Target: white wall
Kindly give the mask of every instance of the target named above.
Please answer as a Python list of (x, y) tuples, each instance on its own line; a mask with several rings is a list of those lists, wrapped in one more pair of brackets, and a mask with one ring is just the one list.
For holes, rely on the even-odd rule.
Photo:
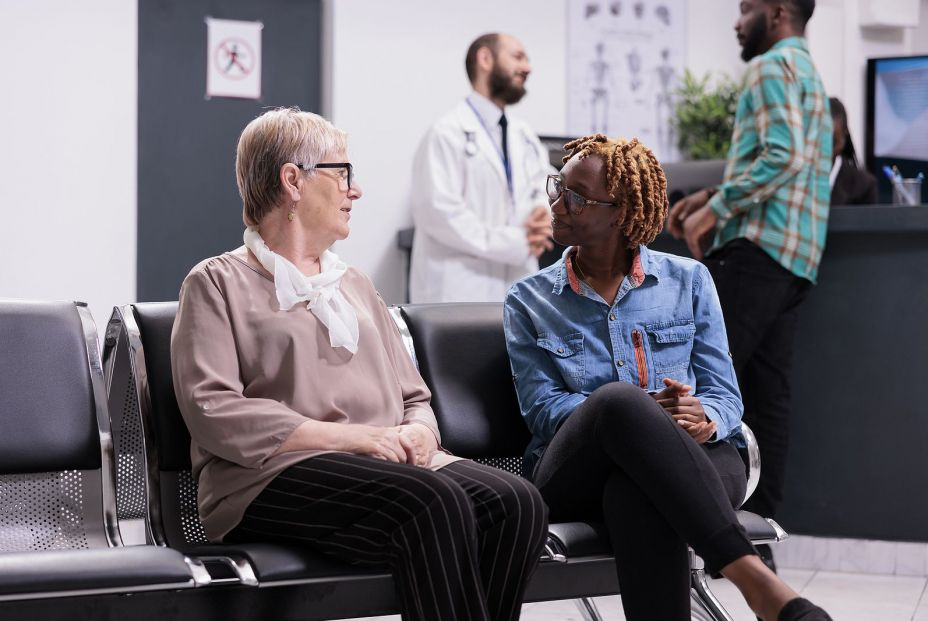
[(529, 94), (516, 108), (540, 133), (563, 134), (566, 100), (562, 87), (565, 74), (565, 49), (562, 23), (565, 12), (563, 1), (516, 0), (507, 2), (480, 0), (457, 2), (422, 0), (387, 2), (377, 0), (338, 0), (331, 2), (332, 82), (330, 110), (335, 124), (349, 132), (350, 155), (365, 193), (353, 212), (351, 237), (335, 249), (348, 261), (370, 274), (388, 302), (400, 302), (405, 294), (405, 276), (402, 255), (396, 247), (396, 231), (412, 224), (409, 207), (411, 163), (416, 146), (430, 124), (470, 91), (464, 69), (464, 54), (469, 44), (478, 34), (499, 30), (516, 34), (527, 47), (534, 70), (527, 83)]
[[(0, 57), (14, 60), (0, 63), (0, 118), (5, 124), (0, 140), (0, 210), (5, 234), (0, 246), (0, 297), (83, 299), (91, 304), (99, 323), (107, 317), (111, 307), (135, 298), (137, 10), (132, 0), (0, 0)], [(412, 224), (408, 206), (411, 159), (416, 145), (429, 124), (469, 91), (462, 64), (465, 47), (478, 33), (496, 30), (511, 32), (523, 39), (536, 69), (528, 82), (529, 94), (516, 110), (541, 133), (563, 134), (565, 125), (565, 0), (471, 0), (465, 3), (446, 0), (328, 0), (327, 54), (331, 64), (327, 109), (335, 122), (350, 132), (352, 157), (366, 191), (353, 220), (353, 235), (337, 249), (345, 258), (370, 274), (389, 302), (404, 298), (403, 259), (395, 244), (396, 230)], [(829, 90), (846, 101), (856, 142), (863, 147), (864, 69), (867, 56), (928, 53), (928, 0), (921, 0), (921, 26), (914, 30), (862, 30), (857, 26), (858, 4), (855, 0), (819, 0), (819, 9), (810, 26), (810, 43)], [(739, 75), (743, 67), (732, 28), (738, 12), (736, 0), (688, 0), (687, 50), (689, 67), (698, 73), (709, 71)]]
[[(389, 303), (405, 299), (404, 257), (396, 247), (396, 231), (412, 224), (409, 206), (411, 163), (416, 146), (430, 124), (464, 97), (470, 89), (462, 63), (468, 44), (481, 33), (495, 31), (509, 32), (522, 40), (529, 54), (534, 71), (527, 82), (528, 96), (513, 109), (541, 134), (564, 135), (566, 123), (566, 48), (566, 0), (511, 0), (505, 3), (488, 0), (457, 2), (426, 0), (336, 0), (328, 3), (330, 24), (331, 92), (327, 107), (334, 123), (350, 133), (350, 152), (365, 193), (352, 220), (352, 235), (336, 249), (344, 259), (369, 273)], [(735, 0), (688, 0), (687, 47), (690, 67), (701, 74), (708, 70), (737, 75), (743, 66), (733, 28), (739, 10)]]
[(1, 0), (0, 9), (0, 121), (0, 210), (3, 233), (0, 243), (0, 297), (82, 300), (90, 303), (101, 332), (113, 305), (132, 301), (135, 293), (137, 26), (137, 3), (124, 0)]
[(919, 29), (883, 28), (860, 28), (860, 4), (855, 0), (818, 0), (815, 13), (807, 28), (810, 50), (830, 95), (840, 98), (847, 109), (850, 131), (859, 155), (863, 158), (865, 145), (866, 67), (868, 58), (888, 56), (901, 56), (920, 53), (928, 53), (928, 0), (921, 0)]

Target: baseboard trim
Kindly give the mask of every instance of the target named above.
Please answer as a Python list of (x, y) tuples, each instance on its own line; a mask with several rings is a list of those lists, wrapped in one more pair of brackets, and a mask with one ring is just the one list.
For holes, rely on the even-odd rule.
[(828, 538), (797, 535), (791, 535), (787, 540), (772, 546), (777, 566), (782, 568), (833, 571), (843, 572), (928, 577), (928, 542), (900, 542), (869, 540)]

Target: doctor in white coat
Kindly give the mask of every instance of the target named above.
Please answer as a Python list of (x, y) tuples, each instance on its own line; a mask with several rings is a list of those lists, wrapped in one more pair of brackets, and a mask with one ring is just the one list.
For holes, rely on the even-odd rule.
[(415, 232), (411, 262), (410, 297), (412, 302), (502, 302), (512, 282), (538, 269), (537, 257), (551, 246), (550, 212), (545, 191), (546, 176), (554, 172), (545, 149), (526, 123), (509, 115), (505, 106), (518, 102), (525, 93), (525, 82), (531, 69), (524, 49), (520, 41), (506, 34), (486, 34), (473, 41), (467, 53), (465, 64), (473, 89), (466, 99), (433, 125), (422, 141), (415, 157), (412, 190), (412, 203)]

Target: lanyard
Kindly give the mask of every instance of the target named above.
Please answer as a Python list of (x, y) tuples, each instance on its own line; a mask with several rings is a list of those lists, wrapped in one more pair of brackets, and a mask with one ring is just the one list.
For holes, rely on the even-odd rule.
[(500, 147), (497, 143), (493, 134), (476, 108), (467, 97), (466, 102), (471, 109), (493, 145), (504, 169), (509, 193), (511, 198), (513, 195), (512, 175), (511, 166), (511, 160), (508, 162)]

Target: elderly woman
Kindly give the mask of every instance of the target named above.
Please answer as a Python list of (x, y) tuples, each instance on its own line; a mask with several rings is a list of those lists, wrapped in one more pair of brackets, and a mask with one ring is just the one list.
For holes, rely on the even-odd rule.
[(237, 148), (236, 175), (244, 206), (245, 246), (199, 263), (184, 280), (171, 345), (174, 384), (180, 408), (191, 435), (192, 474), (199, 482), (198, 510), (210, 541), (272, 541), (305, 545), (342, 560), (361, 565), (389, 567), (395, 576), (403, 618), (430, 621), (438, 619), (518, 619), (527, 581), (537, 563), (547, 530), (546, 509), (535, 488), (520, 478), (452, 456), (442, 450), (428, 390), (407, 353), (385, 305), (366, 276), (342, 262), (329, 247), (348, 236), (354, 201), (363, 195), (347, 156), (346, 134), (317, 115), (293, 109), (275, 109), (255, 119), (243, 131)]
[(652, 251), (646, 247), (662, 228), (666, 214), (666, 179), (652, 152), (640, 143), (592, 135), (567, 144), (562, 173), (547, 180), (555, 241), (568, 246), (560, 262), (513, 285), (505, 303), (506, 336), (520, 405), (533, 437), (526, 454), (526, 466), (556, 520), (604, 520), (614, 548), (624, 610), (628, 619), (690, 619), (688, 545), (739, 587), (754, 611), (764, 619), (829, 619), (825, 612), (798, 596), (759, 559), (733, 511), (745, 494), (745, 466), (732, 442), (740, 437), (741, 402), (715, 287), (705, 267), (692, 260)]

